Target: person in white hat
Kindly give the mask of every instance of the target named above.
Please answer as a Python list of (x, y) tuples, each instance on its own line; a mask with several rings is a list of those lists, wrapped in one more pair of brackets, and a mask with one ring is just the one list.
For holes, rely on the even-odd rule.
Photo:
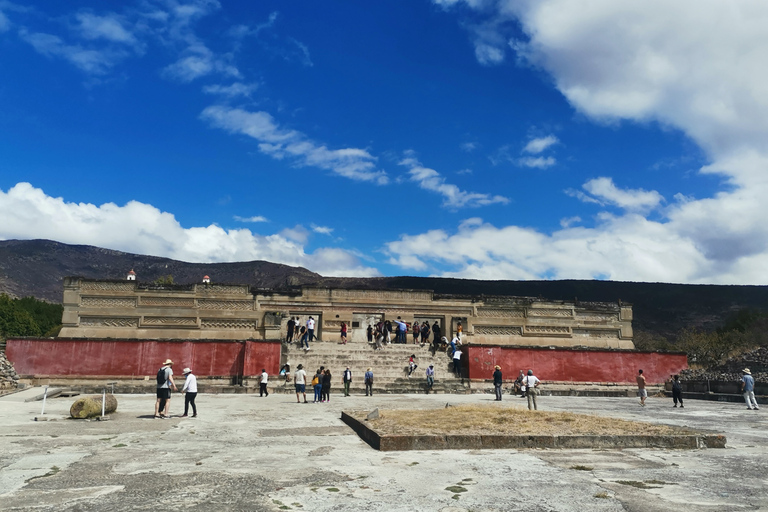
[(169, 410), (171, 395), (171, 389), (178, 390), (173, 380), (173, 375), (172, 368), (173, 362), (171, 359), (167, 359), (157, 373), (157, 387), (155, 411), (154, 418), (167, 418), (169, 414)]
[(189, 406), (192, 406), (193, 413), (192, 417), (197, 417), (197, 414), (195, 400), (198, 390), (196, 377), (190, 368), (184, 368), (183, 373), (186, 378), (185, 383), (181, 391), (185, 396), (185, 400), (184, 413), (181, 417), (187, 417), (188, 415)]
[(754, 378), (752, 377), (750, 369), (746, 368), (742, 371), (741, 387), (748, 410), (759, 410), (759, 407), (756, 401), (754, 391)]

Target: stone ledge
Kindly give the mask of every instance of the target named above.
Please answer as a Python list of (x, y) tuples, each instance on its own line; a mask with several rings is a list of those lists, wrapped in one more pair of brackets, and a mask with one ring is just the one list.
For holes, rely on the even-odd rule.
[(366, 413), (358, 411), (342, 411), (341, 420), (350, 427), (367, 443), (373, 448), (382, 451), (461, 449), (527, 449), (531, 448), (572, 449), (594, 448), (607, 449), (646, 448), (681, 449), (724, 448), (727, 440), (724, 435), (703, 433), (686, 435), (567, 435), (562, 436), (550, 435), (449, 435), (405, 435), (383, 434), (369, 427), (365, 420)]

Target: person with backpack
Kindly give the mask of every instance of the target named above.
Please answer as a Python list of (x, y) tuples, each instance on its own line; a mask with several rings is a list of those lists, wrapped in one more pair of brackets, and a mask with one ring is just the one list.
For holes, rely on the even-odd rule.
[(171, 389), (178, 390), (173, 380), (173, 375), (172, 368), (173, 362), (171, 359), (167, 359), (157, 373), (157, 386), (155, 411), (154, 418), (161, 418), (166, 419), (169, 415), (169, 410), (171, 395)]

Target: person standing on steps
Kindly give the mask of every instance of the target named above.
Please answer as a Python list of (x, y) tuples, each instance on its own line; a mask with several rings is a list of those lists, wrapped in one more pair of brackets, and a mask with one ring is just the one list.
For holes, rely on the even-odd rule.
[(343, 373), (342, 379), (344, 387), (344, 396), (349, 397), (349, 391), (352, 379), (352, 373), (348, 365)]
[(429, 394), (429, 392), (433, 390), (435, 372), (434, 371), (434, 365), (429, 365), (426, 371), (426, 393)]
[(679, 402), (681, 408), (684, 408), (682, 396), (682, 384), (679, 379), (679, 375), (674, 375), (672, 382), (672, 392), (674, 407), (677, 407)]
[(342, 321), (341, 326), (341, 344), (347, 344), (347, 325), (346, 323)]
[(646, 379), (643, 374), (643, 370), (639, 368), (636, 378), (638, 389), (638, 395), (640, 399), (640, 405), (644, 407), (647, 396), (646, 383)]
[(416, 369), (418, 366), (415, 361), (416, 356), (414, 355), (416, 354), (412, 354), (409, 358), (409, 369), (407, 377), (410, 378), (412, 374)]
[(412, 324), (413, 339), (413, 343), (415, 344), (419, 343), (420, 333), (420, 327), (418, 321), (414, 320)]
[(306, 324), (308, 340), (306, 348), (307, 352), (309, 349), (309, 341), (311, 341), (316, 338), (315, 337), (314, 333), (315, 329), (315, 321), (312, 316), (310, 316)]
[(529, 369), (524, 381), (526, 388), (526, 394), (528, 401), (528, 410), (537, 410), (537, 405), (536, 398), (538, 394), (538, 387), (540, 383), (539, 379), (533, 375), (533, 371)]
[(496, 397), (495, 400), (500, 402), (502, 399), (502, 376), (501, 367), (496, 364), (494, 374), (493, 372), (494, 388)]
[(435, 340), (436, 339), (440, 339), (441, 337), (441, 329), (439, 325), (437, 319), (432, 326), (432, 332)]
[(172, 368), (173, 362), (171, 359), (167, 359), (157, 374), (157, 387), (155, 411), (154, 418), (167, 418), (169, 414), (170, 401), (171, 397), (171, 389), (178, 390), (173, 380), (173, 375)]
[(750, 369), (745, 368), (742, 372), (741, 386), (744, 398), (748, 409), (755, 410), (759, 410), (759, 407), (756, 401), (754, 391), (754, 378), (752, 377)]
[(454, 373), (457, 378), (461, 378), (462, 376), (461, 369), (461, 363), (462, 351), (457, 347), (453, 354), (453, 365)]
[(197, 417), (197, 414), (195, 400), (198, 392), (196, 376), (192, 372), (190, 368), (185, 368), (182, 374), (186, 377), (185, 382), (181, 391), (185, 398), (185, 403), (183, 417), (188, 417), (188, 411), (190, 404), (193, 411), (192, 417)]
[(367, 340), (370, 345), (373, 341), (373, 329), (372, 325), (369, 325), (366, 331), (367, 336)]
[(291, 343), (293, 339), (295, 326), (296, 324), (292, 316), (287, 323), (287, 328), (286, 343), (290, 344)]
[(421, 334), (421, 344), (423, 345), (427, 343), (430, 333), (430, 329), (428, 321), (425, 321), (422, 325), (420, 330)]
[(267, 396), (269, 395), (267, 388), (268, 380), (268, 374), (265, 369), (262, 369), (259, 386), (260, 386), (260, 397)]
[(294, 383), (296, 391), (297, 403), (301, 403), (300, 395), (303, 395), (304, 403), (308, 403), (306, 396), (306, 371), (304, 371), (302, 363), (297, 366), (297, 370), (294, 375)]
[(366, 393), (366, 396), (372, 396), (373, 394), (372, 388), (374, 380), (374, 376), (372, 371), (370, 367), (368, 367), (366, 372), (364, 376), (364, 381)]

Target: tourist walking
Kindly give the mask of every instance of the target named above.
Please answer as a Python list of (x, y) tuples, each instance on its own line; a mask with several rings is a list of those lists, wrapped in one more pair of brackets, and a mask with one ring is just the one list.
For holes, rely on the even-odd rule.
[(414, 371), (418, 366), (415, 361), (416, 356), (414, 355), (416, 354), (412, 354), (409, 358), (409, 368), (407, 377), (410, 378), (411, 376)]
[(306, 326), (301, 326), (299, 336), (300, 334), (299, 343), (299, 347), (303, 347), (305, 351), (310, 349), (309, 348), (308, 335), (307, 331)]
[(499, 365), (495, 365), (495, 370), (493, 374), (494, 388), (496, 397), (495, 400), (498, 401), (502, 401), (502, 375), (501, 368)]
[(430, 333), (430, 329), (428, 321), (425, 321), (422, 325), (420, 329), (421, 337), (421, 344), (423, 345), (427, 343)]
[(364, 376), (364, 381), (366, 393), (366, 396), (372, 396), (373, 394), (372, 388), (374, 380), (374, 376), (372, 372), (370, 366), (366, 372)]
[(330, 395), (331, 379), (332, 375), (329, 369), (326, 369), (323, 376), (321, 394), (321, 402), (330, 402)]
[(344, 396), (349, 397), (349, 391), (352, 379), (352, 373), (348, 365), (343, 373), (342, 379), (344, 388)]
[(287, 328), (286, 343), (291, 343), (293, 339), (296, 322), (294, 320), (292, 316), (287, 323)]
[[(315, 321), (312, 316), (310, 316), (306, 323), (308, 342), (312, 341), (316, 338), (314, 334), (315, 328)], [(309, 350), (309, 346), (307, 342), (307, 349), (305, 350)]]
[(181, 391), (185, 398), (184, 412), (181, 417), (188, 417), (189, 406), (191, 405), (193, 412), (192, 417), (197, 417), (197, 414), (195, 400), (198, 392), (196, 376), (192, 372), (191, 368), (186, 368), (182, 371), (185, 378), (185, 382)]
[(538, 394), (538, 387), (540, 383), (539, 379), (533, 375), (533, 371), (529, 369), (524, 381), (526, 389), (526, 393), (528, 404), (528, 410), (537, 410), (537, 406), (536, 397)]
[(678, 406), (678, 401), (681, 408), (684, 408), (682, 396), (682, 387), (681, 382), (679, 379), (679, 375), (674, 375), (672, 382), (672, 395), (674, 404), (674, 408)]
[(461, 362), (462, 352), (459, 348), (455, 348), (457, 349), (453, 352), (453, 368), (455, 376), (459, 378), (462, 376), (461, 369)]
[(178, 390), (173, 380), (173, 374), (172, 370), (173, 362), (171, 359), (167, 359), (157, 373), (157, 386), (155, 411), (154, 418), (167, 418), (169, 414), (171, 395), (171, 389)]
[(752, 377), (750, 369), (746, 368), (742, 371), (741, 387), (748, 410), (759, 410), (759, 407), (756, 401), (754, 390), (754, 378)]
[(269, 395), (267, 388), (268, 382), (268, 374), (265, 369), (262, 369), (259, 385), (260, 387), (260, 397), (267, 396)]
[(346, 344), (347, 342), (347, 325), (346, 323), (342, 321), (341, 326), (341, 344)]
[(419, 343), (420, 333), (420, 329), (418, 321), (414, 321), (412, 324), (413, 342), (415, 344)]
[(638, 390), (638, 395), (640, 398), (640, 405), (644, 407), (647, 396), (646, 383), (646, 379), (643, 374), (643, 370), (639, 368), (638, 373), (636, 379)]
[(433, 390), (435, 372), (434, 371), (434, 366), (430, 364), (426, 371), (426, 392), (428, 395), (430, 391)]
[(313, 403), (320, 402), (322, 393), (322, 384), (324, 375), (322, 370), (318, 369), (311, 382), (311, 384), (313, 387), (314, 394)]
[(297, 399), (297, 403), (301, 403), (300, 395), (303, 395), (304, 403), (308, 403), (306, 396), (306, 379), (307, 375), (305, 369), (304, 371), (303, 366), (304, 365), (300, 364), (297, 366), (297, 370), (294, 375), (294, 382), (296, 393)]

